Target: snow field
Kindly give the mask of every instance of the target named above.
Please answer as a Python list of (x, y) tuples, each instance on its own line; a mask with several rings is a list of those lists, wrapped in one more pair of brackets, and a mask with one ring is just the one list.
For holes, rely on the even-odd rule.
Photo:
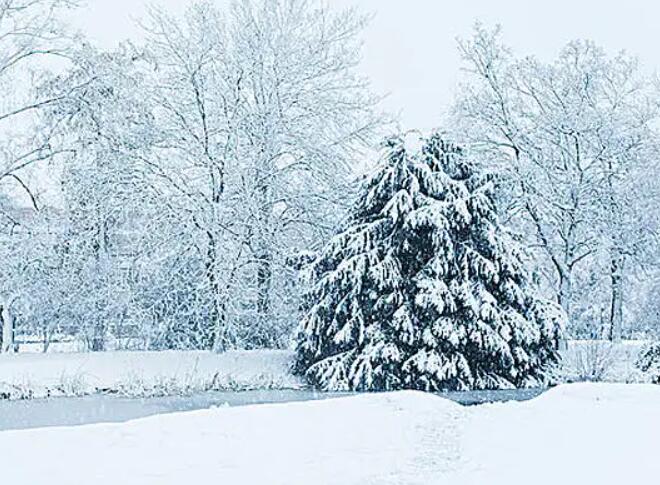
[(463, 408), (442, 398), (417, 392), (374, 394), (302, 403), (222, 408), (153, 417), (120, 424), (105, 424), (66, 428), (55, 428), (0, 432), (0, 458), (11, 467), (3, 467), (3, 483), (63, 485), (89, 484), (157, 485), (218, 483), (268, 485), (350, 484), (445, 485), (515, 485), (656, 484), (660, 471), (657, 448), (660, 425), (660, 388), (649, 385), (578, 384), (561, 386), (534, 401)]
[(656, 484), (660, 475), (660, 461), (658, 457), (658, 437), (660, 433), (660, 387), (651, 385), (602, 384), (574, 384), (560, 386), (529, 402), (521, 403), (492, 404), (470, 409), (470, 423), (463, 438), (463, 449), (472, 469), (462, 469), (453, 485), (503, 484), (565, 485)]

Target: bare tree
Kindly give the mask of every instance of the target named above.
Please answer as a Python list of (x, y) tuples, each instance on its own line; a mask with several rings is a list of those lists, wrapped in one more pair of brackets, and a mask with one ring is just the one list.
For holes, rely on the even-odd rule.
[[(288, 344), (299, 304), (292, 260), (299, 251), (319, 244), (339, 218), (355, 174), (354, 162), (367, 148), (383, 123), (366, 82), (355, 73), (359, 54), (359, 36), (365, 20), (352, 11), (333, 13), (314, 0), (239, 1), (230, 9), (220, 12), (209, 2), (194, 3), (181, 20), (155, 9), (145, 23), (146, 45), (103, 54), (86, 48), (76, 53), (74, 68), (54, 83), (52, 91), (63, 98), (49, 109), (49, 123), (58, 130), (58, 147), (68, 149), (64, 182), (87, 214), (96, 235), (131, 232), (130, 257), (132, 314), (145, 325), (149, 345), (213, 348), (281, 346)], [(115, 207), (130, 208), (134, 227), (116, 223)], [(111, 254), (109, 266), (123, 265), (127, 257)], [(76, 230), (75, 241), (86, 231)]]
[(58, 20), (58, 16), (62, 10), (74, 7), (77, 3), (72, 0), (0, 0), (0, 83), (4, 93), (0, 111), (0, 131), (3, 135), (0, 147), (0, 182), (11, 180), (28, 193), (32, 203), (37, 204), (27, 185), (19, 176), (23, 169), (52, 155), (46, 134), (31, 134), (35, 140), (30, 146), (13, 139), (16, 126), (28, 126), (34, 114), (43, 107), (56, 102), (61, 98), (40, 95), (35, 88), (42, 79), (43, 63), (45, 57), (66, 57), (67, 39)]
[[(0, 189), (6, 193), (20, 192), (27, 197), (27, 201), (36, 211), (38, 207), (37, 198), (24, 174), (28, 168), (51, 157), (53, 153), (49, 140), (49, 132), (36, 132), (32, 129), (35, 114), (44, 107), (58, 101), (58, 97), (42, 96), (35, 88), (43, 79), (43, 58), (65, 56), (66, 38), (57, 17), (61, 11), (75, 6), (75, 0), (0, 0), (0, 88), (3, 92), (0, 108)], [(15, 319), (13, 314), (14, 290), (4, 283), (0, 296), (2, 309), (3, 343), (1, 350), (7, 351), (13, 349), (13, 328)], [(3, 218), (10, 220), (12, 227), (21, 222), (14, 218), (12, 209), (6, 205), (0, 207)], [(3, 242), (9, 241), (3, 237)]]
[(508, 189), (508, 216), (517, 221), (524, 232), (533, 235), (529, 245), (537, 249), (552, 269), (548, 277), (556, 292), (558, 301), (570, 316), (574, 316), (573, 306), (576, 299), (589, 297), (575, 294), (575, 274), (596, 268), (595, 261), (608, 259), (610, 302), (607, 318), (610, 338), (621, 328), (624, 272), (626, 265), (653, 236), (633, 215), (645, 199), (642, 172), (658, 174), (655, 124), (659, 114), (653, 87), (640, 73), (635, 60), (623, 54), (611, 58), (591, 42), (569, 42), (554, 62), (548, 64), (531, 57), (517, 60), (500, 41), (498, 28), (491, 32), (478, 25), (472, 39), (459, 44), (469, 72), (469, 81), (456, 106), (457, 125), (486, 160), (499, 166)]
[(334, 14), (310, 0), (282, 0), (274, 2), (237, 2), (225, 16), (206, 1), (192, 5), (183, 24), (161, 12), (152, 12), (147, 51), (158, 67), (153, 93), (157, 123), (163, 131), (160, 153), (169, 153), (154, 164), (158, 178), (170, 187), (172, 208), (179, 214), (190, 214), (190, 230), (202, 237), (193, 237), (203, 258), (208, 285), (213, 295), (214, 346), (218, 351), (236, 343), (236, 319), (247, 310), (251, 330), (263, 328), (263, 345), (272, 345), (277, 339), (270, 329), (275, 321), (276, 285), (293, 276), (285, 263), (288, 256), (318, 238), (319, 228), (332, 222), (325, 217), (332, 206), (333, 189), (350, 180), (352, 158), (371, 138), (381, 122), (372, 112), (377, 99), (370, 95), (365, 81), (355, 75), (360, 33), (365, 20), (353, 11)]

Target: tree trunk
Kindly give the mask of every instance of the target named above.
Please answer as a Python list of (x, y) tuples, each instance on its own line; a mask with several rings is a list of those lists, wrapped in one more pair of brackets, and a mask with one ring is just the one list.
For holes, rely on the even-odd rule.
[(272, 269), (272, 255), (269, 251), (265, 251), (260, 255), (257, 270), (257, 284), (258, 288), (257, 309), (258, 316), (263, 322), (267, 322), (270, 317), (271, 309), (271, 305)]
[(566, 315), (570, 322), (571, 316), (571, 309), (572, 287), (572, 274), (569, 270), (565, 270), (560, 273), (559, 278), (559, 285), (558, 302), (559, 304), (566, 314)]
[[(257, 248), (257, 266), (256, 270), (257, 296), (256, 306), (257, 318), (262, 329), (269, 328), (269, 325), (272, 320), (271, 310), (272, 286), (273, 274), (272, 276), (273, 256), (272, 240), (268, 237), (271, 233), (272, 215), (273, 208), (271, 198), (271, 190), (269, 184), (265, 183), (259, 188), (259, 194), (261, 198), (259, 209), (259, 224), (260, 232), (258, 235)], [(268, 342), (260, 342), (264, 345), (268, 345)], [(274, 170), (271, 166), (270, 171)]]
[(105, 327), (102, 323), (98, 323), (94, 326), (92, 338), (90, 344), (90, 350), (93, 352), (101, 352), (105, 350)]
[(14, 317), (10, 309), (10, 305), (6, 303), (1, 306), (0, 314), (2, 322), (2, 345), (0, 349), (0, 353), (13, 353), (15, 350), (14, 335), (15, 331), (14, 326)]
[(624, 259), (616, 250), (611, 258), (610, 273), (611, 292), (610, 301), (610, 306), (607, 338), (611, 341), (621, 338), (621, 334), (623, 321), (623, 307), (622, 303), (623, 297), (623, 273)]
[(42, 353), (47, 353), (50, 345), (50, 336), (49, 332), (44, 332), (43, 339), (43, 344)]
[(624, 237), (622, 227), (620, 223), (621, 219), (621, 211), (615, 186), (617, 169), (613, 161), (610, 157), (608, 160), (608, 174), (607, 179), (609, 191), (609, 211), (612, 225), (610, 229), (613, 231), (610, 252), (610, 282), (611, 286), (609, 319), (608, 332), (608, 339), (612, 341), (621, 337), (622, 326), (623, 322), (623, 277), (624, 257), (622, 250)]
[(220, 353), (226, 351), (230, 346), (230, 341), (228, 333), (226, 304), (220, 300), (220, 295), (214, 295), (214, 305), (212, 318), (214, 322), (214, 329), (212, 347), (213, 352)]
[(226, 351), (230, 346), (230, 338), (228, 325), (228, 321), (226, 295), (222, 290), (222, 286), (218, 278), (216, 263), (217, 254), (216, 243), (216, 239), (212, 233), (207, 232), (208, 242), (205, 267), (207, 280), (209, 284), (212, 295), (212, 305), (210, 318), (212, 331), (210, 336), (211, 340), (210, 345), (210, 349), (214, 352), (220, 353)]

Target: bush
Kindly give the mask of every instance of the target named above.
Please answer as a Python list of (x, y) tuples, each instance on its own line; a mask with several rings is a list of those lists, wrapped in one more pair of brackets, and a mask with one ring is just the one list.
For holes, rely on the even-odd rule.
[(616, 359), (613, 344), (608, 341), (590, 341), (580, 345), (575, 346), (569, 357), (565, 362), (566, 372), (569, 381), (585, 382), (600, 382), (606, 380), (611, 373), (613, 367)]
[(640, 354), (635, 364), (638, 369), (645, 373), (649, 374), (653, 383), (660, 384), (660, 342), (656, 342), (651, 344), (640, 352)]

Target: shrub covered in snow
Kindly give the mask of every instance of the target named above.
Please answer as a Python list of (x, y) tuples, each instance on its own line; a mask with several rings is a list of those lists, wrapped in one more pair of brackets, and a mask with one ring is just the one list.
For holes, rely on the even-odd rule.
[(565, 350), (561, 351), (561, 370), (558, 380), (562, 382), (606, 382), (629, 383), (647, 383), (651, 381), (651, 373), (641, 369), (638, 364), (639, 357), (649, 345), (649, 341), (637, 340), (608, 341), (604, 340), (570, 340)]
[(636, 365), (641, 371), (650, 375), (652, 381), (657, 384), (660, 384), (660, 342), (656, 342), (643, 349), (638, 358)]
[(306, 312), (299, 329), (297, 369), (314, 385), (331, 390), (384, 390), (405, 388), (426, 390), (507, 388), (540, 384), (559, 357), (555, 349), (563, 323), (563, 313), (552, 303), (538, 298), (532, 290), (521, 250), (497, 220), (493, 178), (479, 172), (460, 149), (435, 134), (425, 141), (421, 150), (411, 153), (398, 138), (387, 141), (387, 155), (377, 172), (368, 179), (344, 229), (332, 239), (309, 268), (312, 289), (306, 300)]
[(608, 341), (595, 341), (588, 345), (582, 345), (574, 349), (571, 369), (572, 373), (569, 377), (569, 381), (590, 381), (595, 382), (604, 381), (614, 364), (616, 358), (612, 342)]

